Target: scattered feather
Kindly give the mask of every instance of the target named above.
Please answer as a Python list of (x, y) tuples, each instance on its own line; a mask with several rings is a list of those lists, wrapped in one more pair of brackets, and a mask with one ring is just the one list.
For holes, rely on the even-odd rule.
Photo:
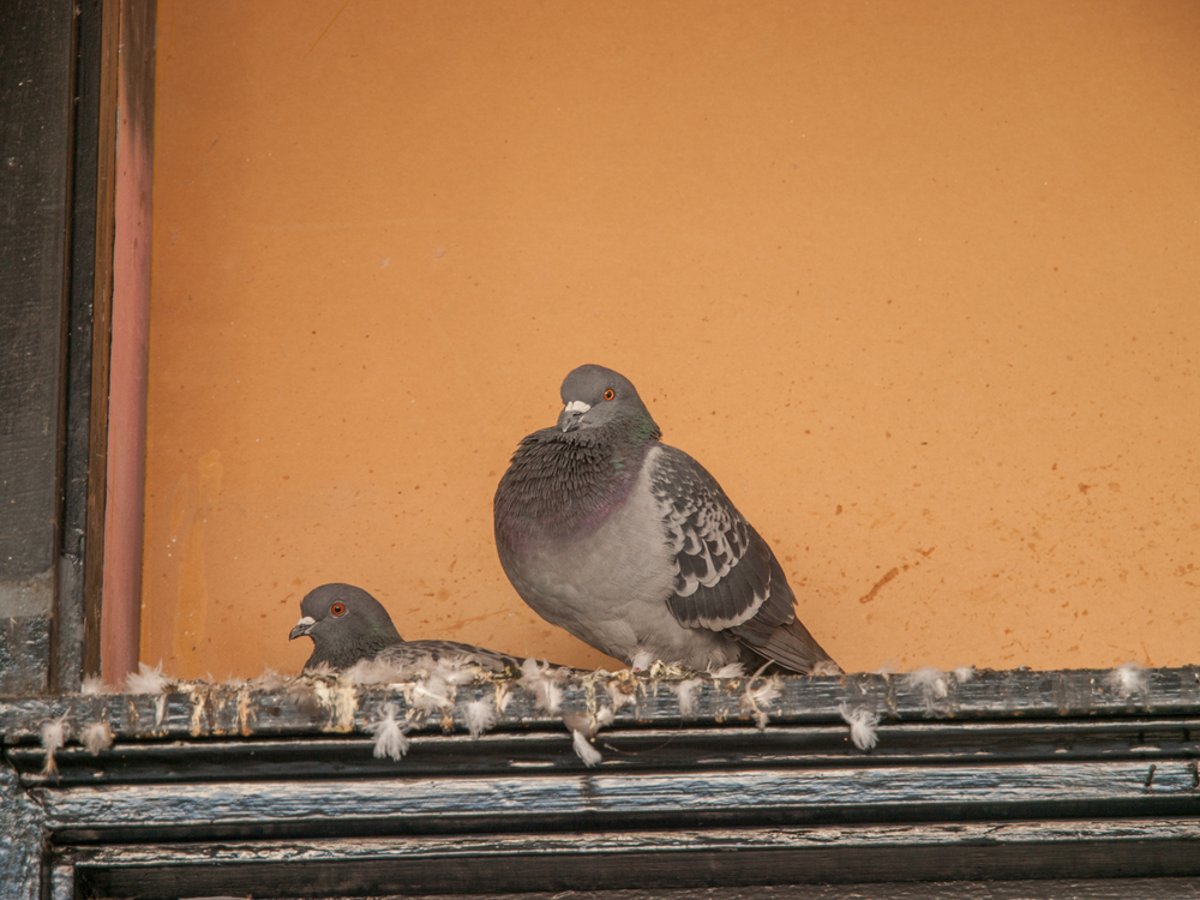
[(55, 757), (56, 752), (64, 746), (70, 734), (70, 726), (67, 715), (43, 723), (40, 730), (40, 743), (46, 755), (42, 774), (48, 776), (57, 774), (58, 770)]
[(111, 686), (107, 685), (99, 675), (90, 675), (83, 679), (80, 690), (80, 694), (90, 695), (105, 694), (114, 692)]
[(676, 680), (691, 674), (691, 669), (685, 669), (682, 665), (676, 663), (667, 663), (657, 659), (650, 667), (647, 673), (652, 680)]
[(495, 704), (498, 714), (503, 714), (507, 709), (511, 699), (511, 692), (509, 688), (509, 683), (505, 681), (495, 683)]
[(483, 699), (477, 699), (466, 704), (464, 711), (465, 722), (472, 738), (477, 739), (484, 733), (492, 729), (496, 722), (496, 714), (493, 704)]
[(975, 669), (971, 666), (959, 666), (953, 670), (953, 678), (960, 684), (964, 684), (972, 680), (975, 676)]
[(613, 712), (618, 712), (626, 705), (633, 703), (635, 698), (636, 682), (632, 680), (617, 679), (608, 682), (606, 686), (611, 702)]
[(434, 667), (433, 674), (438, 677), (445, 683), (455, 687), (476, 681), (482, 673), (482, 668), (473, 658), (465, 654), (450, 654), (441, 656)]
[(649, 651), (639, 649), (633, 656), (630, 662), (630, 669), (635, 672), (643, 672), (648, 670), (653, 666), (656, 661), (655, 656)]
[(595, 720), (596, 728), (607, 727), (613, 724), (615, 717), (612, 707), (602, 707), (595, 713)]
[(411, 689), (411, 703), (414, 708), (426, 713), (434, 713), (441, 710), (449, 709), (454, 704), (454, 689), (437, 675), (431, 675), (424, 681), (419, 681), (414, 683)]
[(930, 713), (934, 712), (938, 704), (949, 696), (949, 683), (945, 673), (933, 667), (924, 667), (908, 673), (905, 677), (905, 684), (921, 692), (926, 712)]
[(381, 718), (366, 727), (375, 737), (373, 753), (375, 758), (390, 758), (397, 761), (405, 756), (411, 743), (396, 718), (397, 708), (395, 703), (389, 702), (380, 707)]
[(249, 687), (264, 691), (271, 691), (281, 689), (289, 680), (273, 669), (269, 668), (265, 668), (259, 676), (249, 682)]
[(137, 672), (127, 673), (125, 682), (128, 693), (135, 694), (155, 694), (165, 692), (169, 685), (169, 679), (163, 675), (161, 660), (156, 667), (152, 668), (145, 663), (139, 662)]
[(741, 699), (741, 706), (744, 711), (750, 713), (754, 719), (759, 730), (764, 730), (769, 721), (769, 717), (766, 708), (776, 701), (780, 695), (783, 683), (780, 677), (775, 675), (765, 678), (757, 677), (749, 679)]
[(685, 716), (689, 716), (693, 714), (695, 707), (695, 696), (697, 691), (704, 682), (703, 678), (695, 677), (674, 683), (670, 689), (677, 695), (680, 713)]
[(850, 708), (844, 701), (839, 707), (839, 712), (844, 721), (850, 726), (850, 739), (857, 748), (864, 751), (868, 751), (874, 748), (878, 742), (877, 728), (879, 721), (879, 714), (865, 707)]
[(808, 674), (811, 677), (820, 677), (839, 676), (845, 673), (833, 660), (822, 660), (813, 664)]
[(744, 677), (746, 673), (743, 664), (739, 662), (731, 662), (719, 667), (710, 667), (708, 672), (713, 679), (734, 679)]
[(1136, 696), (1144, 700), (1148, 699), (1149, 691), (1149, 683), (1147, 674), (1144, 668), (1133, 662), (1128, 662), (1109, 672), (1106, 681), (1107, 687), (1124, 700)]
[(533, 659), (527, 659), (522, 663), (520, 684), (533, 694), (537, 707), (553, 715), (558, 713), (561, 708), (562, 698), (562, 690), (558, 683), (558, 674), (552, 671), (548, 663), (539, 663)]
[(114, 741), (114, 734), (107, 721), (97, 721), (86, 726), (80, 737), (81, 741), (91, 755), (96, 756), (102, 751), (110, 748)]
[(602, 761), (602, 754), (588, 740), (582, 731), (575, 729), (572, 730), (574, 750), (586, 767), (591, 768), (596, 766)]

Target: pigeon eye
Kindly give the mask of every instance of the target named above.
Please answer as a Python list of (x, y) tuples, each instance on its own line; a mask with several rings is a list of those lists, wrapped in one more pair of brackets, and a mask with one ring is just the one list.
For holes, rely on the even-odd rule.
[(613, 388), (609, 387), (604, 391), (603, 395), (603, 399), (607, 401), (612, 401), (615, 397), (615, 392)]
[(345, 615), (347, 611), (346, 605), (341, 601), (335, 601), (330, 607), (330, 613), (335, 617), (341, 617)]

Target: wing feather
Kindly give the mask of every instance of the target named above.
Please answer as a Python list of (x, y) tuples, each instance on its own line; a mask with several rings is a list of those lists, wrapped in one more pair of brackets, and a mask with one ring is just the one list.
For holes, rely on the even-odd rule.
[(833, 662), (795, 616), (793, 595), (781, 567), (764, 539), (748, 524), (711, 475), (702, 466), (682, 451), (663, 445), (651, 473), (650, 488), (658, 504), (666, 542), (674, 560), (674, 590), (666, 605), (681, 626), (727, 632), (742, 644), (752, 660), (773, 661), (788, 669), (807, 673), (817, 662)]

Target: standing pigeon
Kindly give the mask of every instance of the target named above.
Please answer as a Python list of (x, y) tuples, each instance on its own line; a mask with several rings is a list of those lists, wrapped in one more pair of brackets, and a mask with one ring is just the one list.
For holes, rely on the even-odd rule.
[(290, 632), (289, 640), (308, 635), (313, 641), (315, 649), (304, 666), (306, 670), (324, 664), (336, 669), (348, 668), (361, 660), (373, 660), (401, 667), (429, 660), (451, 659), (464, 660), (489, 671), (521, 670), (521, 660), (492, 650), (458, 642), (439, 640), (403, 641), (386, 610), (369, 592), (346, 583), (330, 583), (319, 586), (308, 593), (301, 602), (302, 616)]
[(703, 670), (738, 662), (754, 668), (769, 662), (800, 673), (841, 671), (794, 614), (794, 597), (783, 571), (765, 540), (747, 523), (710, 474), (686, 453), (660, 442), (661, 433), (631, 382), (616, 372), (595, 364), (573, 369), (560, 387), (564, 406), (555, 427), (538, 430), (521, 441), (494, 497), (495, 538), (502, 567), (520, 596), (535, 612), (605, 653), (630, 663), (647, 657)]

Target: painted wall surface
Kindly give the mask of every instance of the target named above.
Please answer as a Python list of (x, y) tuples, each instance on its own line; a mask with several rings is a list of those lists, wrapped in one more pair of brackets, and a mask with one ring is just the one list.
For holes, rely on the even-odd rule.
[(492, 546), (491, 497), (516, 441), (557, 417), (559, 380), (578, 362), (605, 362), (633, 378), (671, 442), (699, 457), (773, 546), (797, 591), (802, 618), (844, 667), (1175, 665), (1200, 657), (1200, 6), (1184, 3), (645, 3), (187, 2), (160, 0), (142, 658), (183, 677), (298, 670), (311, 646), (285, 639), (305, 590), (325, 580), (353, 580), (378, 594), (408, 637), (443, 636), (588, 666), (606, 659), (530, 613), (505, 581)]

